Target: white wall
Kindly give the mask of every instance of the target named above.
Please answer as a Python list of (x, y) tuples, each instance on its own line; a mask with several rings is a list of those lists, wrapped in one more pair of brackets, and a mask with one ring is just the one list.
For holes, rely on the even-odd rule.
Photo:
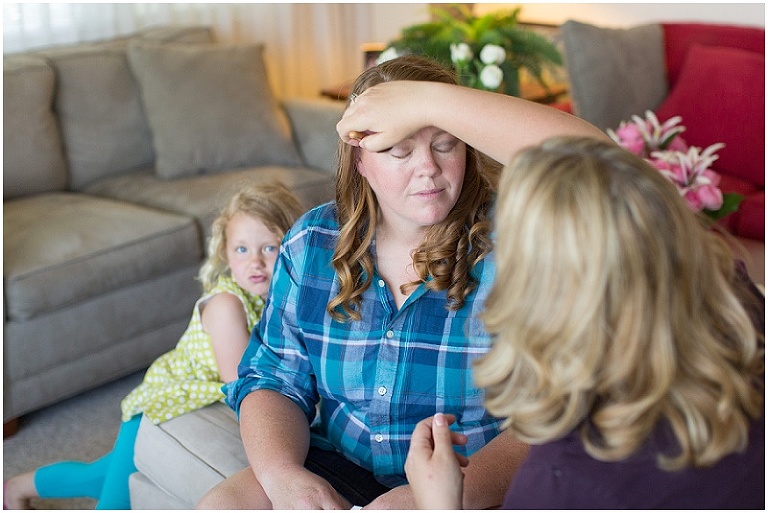
[(560, 24), (569, 19), (573, 19), (598, 25), (622, 27), (645, 23), (662, 22), (705, 22), (744, 25), (765, 27), (765, 3), (759, 3), (592, 3), (588, 4), (570, 3), (541, 3), (519, 4), (486, 3), (476, 5), (475, 12), (481, 14), (502, 8), (512, 8), (516, 5), (522, 5), (521, 18), (527, 21)]
[[(623, 27), (652, 22), (697, 22), (720, 23), (765, 27), (765, 3), (759, 3), (581, 3), (489, 3), (475, 4), (475, 13), (481, 15), (491, 11), (511, 9), (521, 5), (521, 21), (560, 24), (569, 19), (576, 19), (583, 22), (612, 27)], [(385, 42), (395, 38), (402, 27), (429, 20), (428, 3), (389, 3), (387, 4), (370, 4), (372, 20), (371, 35), (371, 42)]]

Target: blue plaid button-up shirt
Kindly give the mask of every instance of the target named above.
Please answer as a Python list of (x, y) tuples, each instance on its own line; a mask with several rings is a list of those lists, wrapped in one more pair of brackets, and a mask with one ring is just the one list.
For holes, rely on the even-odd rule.
[[(330, 445), (356, 464), (372, 471), (379, 481), (391, 487), (405, 483), (404, 464), (415, 423), (438, 412), (451, 413), (458, 419), (452, 428), (469, 436), (467, 445), (457, 450), (469, 455), (484, 446), (499, 433), (500, 420), (488, 415), (483, 405), (484, 393), (473, 384), (471, 362), (488, 351), (490, 339), (477, 317), (492, 284), (495, 268), (490, 256), (474, 269), (481, 285), (469, 295), (463, 308), (457, 311), (448, 311), (445, 292), (432, 292), (422, 285), (413, 291), (399, 310), (382, 278), (374, 274), (372, 285), (364, 292), (360, 309), (362, 320), (338, 323), (325, 312), (328, 302), (338, 294), (338, 279), (330, 263), (338, 235), (335, 205), (329, 202), (306, 213), (286, 235), (274, 271), (271, 290), (260, 324), (255, 328), (239, 369), (240, 379), (224, 387), (228, 404), (239, 413), (240, 402), (253, 390), (264, 389), (276, 390), (294, 401), (312, 422), (320, 399), (320, 421), (314, 429)], [(323, 446), (313, 434), (313, 444)]]

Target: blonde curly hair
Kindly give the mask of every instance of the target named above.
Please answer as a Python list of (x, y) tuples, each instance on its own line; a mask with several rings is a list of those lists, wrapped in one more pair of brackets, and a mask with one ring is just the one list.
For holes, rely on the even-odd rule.
[(501, 175), (496, 227), (497, 278), (481, 319), (495, 340), (491, 351), (476, 364), (476, 383), (487, 390), (487, 407), (493, 414), (506, 418), (506, 425), (519, 439), (535, 444), (550, 441), (577, 429), (588, 453), (598, 460), (619, 461), (635, 452), (661, 422), (670, 425), (679, 445), (679, 454), (659, 454), (660, 467), (670, 470), (688, 466), (705, 467), (747, 446), (750, 419), (759, 417), (763, 407), (764, 335), (755, 329), (763, 324), (754, 312), (764, 311), (764, 299), (736, 272), (732, 255), (720, 236), (688, 208), (672, 184), (646, 162), (612, 144), (585, 138), (556, 138), (520, 154)]
[[(456, 205), (444, 221), (430, 227), (422, 243), (413, 253), (413, 265), (420, 279), (401, 286), (403, 293), (423, 282), (433, 291), (447, 290), (448, 308), (456, 310), (462, 307), (467, 296), (477, 285), (471, 274), (472, 268), (491, 251), (489, 214), (501, 166), (473, 148), (467, 146), (467, 166), (461, 193)], [(350, 319), (359, 320), (361, 316), (357, 310), (363, 293), (371, 283), (375, 261), (369, 249), (375, 235), (378, 204), (374, 193), (364, 178), (357, 172), (358, 149), (340, 141), (338, 150), (339, 160), (336, 184), (336, 200), (340, 229), (340, 236), (335, 249), (332, 264), (339, 278), (340, 293), (329, 302), (326, 309), (331, 317), (340, 322)], [(376, 84), (397, 80), (431, 81), (456, 84), (453, 72), (428, 59), (415, 56), (405, 56), (388, 61), (363, 72), (352, 86), (352, 93), (358, 95)]]
[(236, 213), (243, 213), (262, 221), (268, 229), (277, 235), (281, 239), (293, 224), (304, 211), (302, 204), (289, 188), (280, 181), (246, 186), (234, 195), (213, 222), (207, 248), (208, 258), (201, 268), (197, 279), (202, 283), (204, 291), (210, 291), (216, 284), (220, 276), (229, 272), (229, 267), (226, 255), (226, 226)]

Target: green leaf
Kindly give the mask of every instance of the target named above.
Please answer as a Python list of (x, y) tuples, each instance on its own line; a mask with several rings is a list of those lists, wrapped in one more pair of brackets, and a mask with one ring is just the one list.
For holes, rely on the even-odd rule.
[(730, 214), (738, 210), (740, 204), (744, 198), (744, 196), (736, 193), (725, 193), (723, 196), (723, 203), (720, 209), (715, 211), (705, 210), (705, 214), (710, 218), (714, 220), (721, 219)]
[[(550, 70), (554, 71), (564, 63), (562, 57), (556, 46), (548, 39), (542, 35), (518, 25), (518, 18), (521, 6), (512, 10), (487, 14), (481, 17), (474, 16), (470, 7), (465, 4), (450, 4), (450, 9), (439, 7), (430, 7), (435, 21), (402, 28), (400, 37), (388, 44), (401, 53), (408, 53), (429, 57), (450, 68), (453, 64), (450, 59), (450, 45), (456, 43), (467, 43), (473, 48), (474, 58), (479, 60), (479, 53), (486, 44), (496, 44), (503, 47), (507, 53), (507, 59), (501, 66), (504, 76), (504, 91), (508, 94), (520, 96), (518, 72), (523, 69), (546, 89), (545, 71)], [(482, 87), (476, 75), (469, 69), (457, 70), (460, 83), (474, 87)]]

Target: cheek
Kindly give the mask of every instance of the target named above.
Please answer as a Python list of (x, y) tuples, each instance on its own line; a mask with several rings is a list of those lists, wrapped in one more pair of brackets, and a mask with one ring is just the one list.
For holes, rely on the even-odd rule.
[(274, 266), (276, 262), (278, 254), (276, 253), (272, 254), (270, 254), (265, 256), (265, 266), (268, 273), (271, 276), (273, 272)]
[(464, 175), (466, 171), (466, 158), (463, 154), (461, 155), (447, 156), (439, 161), (439, 165), (444, 176), (452, 182), (463, 182)]

